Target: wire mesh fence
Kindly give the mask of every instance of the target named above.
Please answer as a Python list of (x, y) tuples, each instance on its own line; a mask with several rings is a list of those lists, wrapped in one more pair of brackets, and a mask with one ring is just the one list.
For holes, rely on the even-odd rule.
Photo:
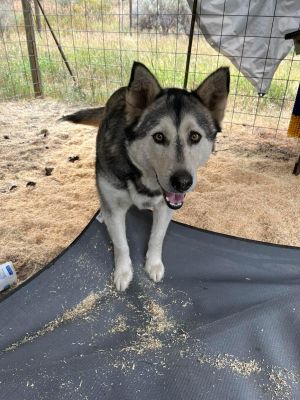
[[(32, 0), (30, 3), (32, 12), (38, 61), (40, 72), (43, 95), (74, 102), (84, 102), (88, 104), (103, 104), (113, 91), (128, 82), (132, 61), (138, 60), (146, 64), (155, 74), (163, 86), (183, 87), (191, 21), (191, 12), (186, 0), (115, 0), (110, 2), (102, 0)], [(229, 65), (231, 69), (231, 90), (225, 123), (246, 125), (253, 128), (263, 128), (278, 132), (286, 132), (300, 77), (300, 58), (291, 51), (278, 67), (268, 93), (263, 97), (259, 97), (254, 87), (229, 60), (211, 47), (207, 42), (196, 24), (191, 48), (188, 81), (188, 88), (194, 88), (210, 73), (220, 66)], [(0, 100), (20, 99), (34, 96), (31, 72), (32, 68), (29, 61), (25, 25), (21, 0), (1, 0), (0, 5)], [(68, 70), (52, 34), (54, 34), (69, 64), (73, 77)], [(46, 19), (41, 12), (38, 1), (44, 10)]]

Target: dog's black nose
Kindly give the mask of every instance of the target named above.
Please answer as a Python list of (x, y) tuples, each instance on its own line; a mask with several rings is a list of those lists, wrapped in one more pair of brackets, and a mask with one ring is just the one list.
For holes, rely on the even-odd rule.
[(178, 171), (171, 176), (170, 181), (171, 184), (174, 189), (179, 192), (184, 192), (188, 190), (191, 186), (193, 183), (193, 179), (191, 175), (188, 171), (184, 170), (180, 170), (182, 171)]

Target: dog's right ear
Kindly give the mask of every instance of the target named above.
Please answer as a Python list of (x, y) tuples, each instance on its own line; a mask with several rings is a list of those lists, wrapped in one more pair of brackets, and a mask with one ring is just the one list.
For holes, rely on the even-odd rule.
[(126, 108), (128, 119), (132, 121), (142, 113), (144, 109), (152, 103), (157, 95), (160, 93), (161, 89), (160, 85), (154, 76), (143, 64), (138, 62), (134, 62), (132, 68), (130, 80), (127, 88), (126, 97)]

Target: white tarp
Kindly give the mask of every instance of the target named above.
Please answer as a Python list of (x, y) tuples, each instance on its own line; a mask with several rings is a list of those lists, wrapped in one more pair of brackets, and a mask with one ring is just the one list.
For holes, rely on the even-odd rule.
[[(300, 0), (198, 0), (197, 9), (197, 21), (201, 31), (210, 45), (216, 50), (228, 57), (231, 61), (255, 87), (260, 94), (265, 94), (271, 83), (272, 78), (280, 62), (288, 53), (293, 45), (293, 41), (284, 39), (285, 34), (299, 28), (300, 22)], [(193, 0), (188, 0), (189, 5), (192, 11)]]

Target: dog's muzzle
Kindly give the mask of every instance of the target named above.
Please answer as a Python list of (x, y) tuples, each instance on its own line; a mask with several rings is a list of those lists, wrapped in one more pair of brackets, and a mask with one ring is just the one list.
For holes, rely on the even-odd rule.
[(172, 192), (168, 192), (164, 190), (159, 181), (157, 174), (156, 173), (156, 177), (158, 184), (162, 190), (164, 199), (168, 207), (174, 210), (177, 210), (181, 208), (183, 204), (186, 193), (181, 193), (175, 192), (177, 193)]

